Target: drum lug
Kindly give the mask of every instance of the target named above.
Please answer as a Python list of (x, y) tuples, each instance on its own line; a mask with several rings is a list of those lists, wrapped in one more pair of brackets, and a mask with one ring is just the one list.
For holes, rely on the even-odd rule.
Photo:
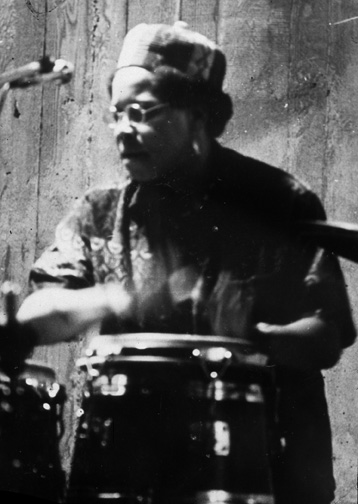
[(232, 361), (233, 356), (231, 351), (224, 347), (211, 347), (213, 348), (193, 349), (192, 355), (198, 359), (204, 372), (207, 377), (212, 380), (221, 379), (224, 375), (227, 369), (230, 365)]

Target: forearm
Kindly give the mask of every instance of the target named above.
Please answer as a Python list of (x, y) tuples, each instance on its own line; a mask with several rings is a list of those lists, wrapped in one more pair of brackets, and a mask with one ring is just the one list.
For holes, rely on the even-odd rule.
[(256, 327), (259, 344), (269, 356), (273, 363), (280, 365), (298, 369), (326, 369), (331, 367), (337, 363), (341, 353), (340, 339), (338, 330), (335, 325), (326, 321), (318, 314), (316, 314), (293, 322), (287, 325), (274, 325), (263, 323), (259, 323)]
[(71, 340), (107, 317), (113, 315), (119, 318), (128, 316), (131, 310), (132, 302), (131, 296), (119, 285), (111, 284), (107, 284), (79, 290), (72, 290), (60, 288), (46, 288), (35, 292), (25, 299), (17, 314), (17, 319), (19, 323), (32, 328), (36, 332), (38, 345), (45, 345), (57, 343), (61, 341)]

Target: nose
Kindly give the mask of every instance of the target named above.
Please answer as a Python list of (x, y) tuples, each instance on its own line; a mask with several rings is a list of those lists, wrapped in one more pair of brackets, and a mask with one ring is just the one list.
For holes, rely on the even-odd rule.
[(118, 140), (123, 137), (127, 135), (132, 135), (136, 133), (136, 130), (132, 123), (131, 123), (126, 115), (122, 115), (124, 116), (116, 122), (113, 126), (113, 133), (114, 137)]

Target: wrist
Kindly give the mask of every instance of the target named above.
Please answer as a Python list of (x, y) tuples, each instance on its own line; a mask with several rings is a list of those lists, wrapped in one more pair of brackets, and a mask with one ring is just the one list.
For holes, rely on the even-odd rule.
[(106, 306), (108, 310), (108, 315), (114, 316), (118, 318), (127, 317), (131, 316), (133, 312), (134, 306), (134, 297), (125, 290), (121, 285), (113, 283), (103, 284), (103, 291), (105, 296), (105, 300)]
[(255, 327), (253, 331), (253, 339), (259, 351), (266, 355), (270, 355), (271, 351), (272, 343), (272, 338), (270, 337), (272, 326), (269, 324), (263, 322), (259, 322)]

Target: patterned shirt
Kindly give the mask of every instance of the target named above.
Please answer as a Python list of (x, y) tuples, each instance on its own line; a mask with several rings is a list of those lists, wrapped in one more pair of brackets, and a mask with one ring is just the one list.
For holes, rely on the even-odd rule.
[[(342, 349), (354, 343), (355, 333), (343, 277), (337, 258), (332, 254), (317, 247), (300, 233), (300, 221), (325, 219), (325, 213), (319, 200), (305, 185), (283, 171), (214, 144), (212, 156), (204, 176), (197, 180), (192, 176), (172, 178), (171, 182), (157, 181), (140, 184), (129, 180), (125, 185), (91, 189), (57, 227), (54, 244), (46, 250), (33, 267), (29, 278), (34, 289), (54, 283), (69, 288), (80, 288), (107, 282), (120, 282), (136, 295), (136, 316), (120, 322), (109, 319), (101, 330), (105, 334), (136, 331), (207, 335), (236, 336), (246, 335), (248, 321), (284, 324), (318, 312), (339, 330)], [(331, 501), (334, 489), (331, 460), (330, 430), (321, 372), (306, 373), (277, 368), (277, 379), (281, 388), (280, 417), (282, 436), (286, 438), (287, 449), (282, 468), (291, 504), (294, 487), (299, 502), (327, 502)]]

